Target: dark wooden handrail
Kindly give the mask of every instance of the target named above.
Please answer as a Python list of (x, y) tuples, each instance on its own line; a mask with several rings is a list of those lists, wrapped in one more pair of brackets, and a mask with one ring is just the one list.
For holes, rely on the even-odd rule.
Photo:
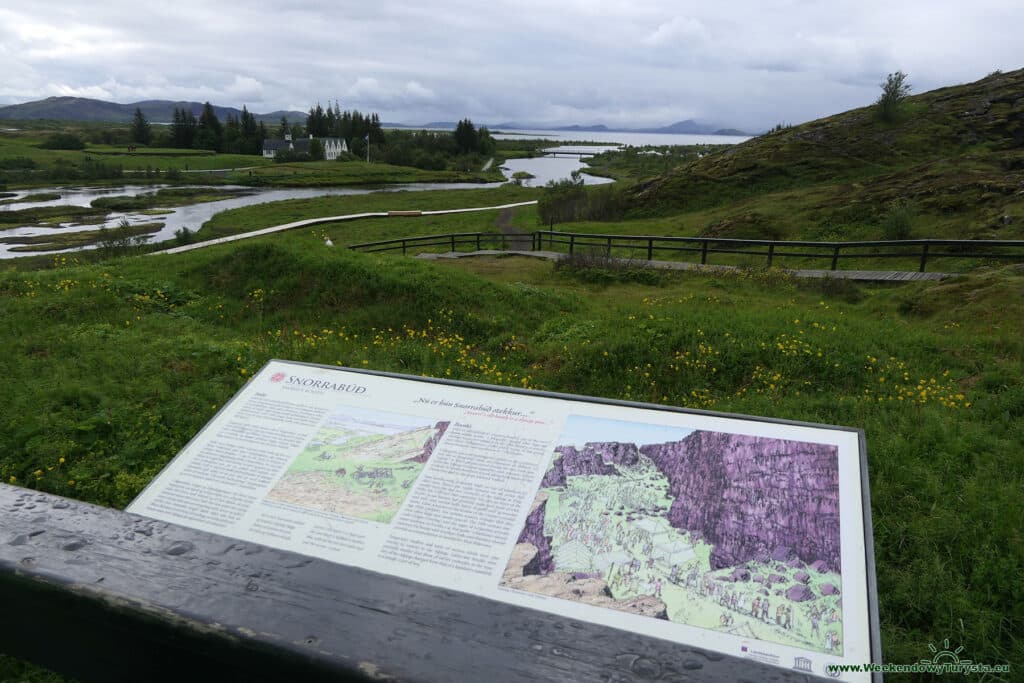
[[(925, 239), (887, 241), (795, 241), (701, 237), (681, 237), (580, 233), (545, 230), (531, 233), (531, 250), (538, 251), (564, 244), (569, 254), (574, 254), (579, 247), (597, 247), (610, 256), (614, 248), (629, 248), (646, 250), (646, 260), (654, 260), (654, 252), (699, 252), (701, 264), (707, 264), (709, 254), (730, 254), (766, 257), (766, 266), (771, 267), (775, 260), (782, 258), (829, 259), (831, 270), (837, 270), (840, 259), (873, 258), (919, 258), (919, 272), (924, 272), (928, 261), (935, 258), (980, 258), (1024, 261), (1024, 240), (971, 240)], [(506, 249), (512, 237), (501, 233), (466, 232), (409, 237), (350, 245), (350, 249), (369, 252), (401, 250), (404, 255), (411, 247), (447, 246), (454, 252), (461, 246), (471, 245), (480, 250), (483, 244), (499, 244)], [(884, 250), (865, 253), (844, 253), (844, 251), (870, 248)], [(793, 251), (796, 249), (811, 249), (815, 251)], [(992, 251), (1007, 248), (1010, 252)]]
[(782, 683), (807, 681), (806, 673), (739, 658), (684, 645), (295, 554), (31, 490), (0, 484), (0, 606), (0, 652), (29, 660), (84, 681), (201, 680), (246, 681), (421, 681), (425, 683), (628, 681), (638, 683), (699, 678), (710, 683), (770, 679)]
[[(597, 247), (610, 256), (613, 248), (646, 249), (647, 260), (653, 260), (654, 251), (685, 252), (700, 252), (702, 264), (707, 264), (709, 253), (750, 255), (765, 257), (769, 268), (776, 258), (788, 257), (807, 258), (827, 258), (831, 260), (830, 270), (838, 270), (838, 259), (869, 258), (919, 258), (919, 272), (924, 272), (929, 258), (980, 258), (1024, 260), (1024, 240), (967, 240), (933, 239), (858, 241), (794, 241), (703, 237), (682, 237), (580, 233), (547, 230), (536, 232), (535, 242), (550, 246), (567, 244), (570, 255), (579, 247)], [(868, 248), (904, 250), (863, 253), (844, 253), (842, 251)], [(1017, 250), (1010, 253), (990, 251), (1002, 248)], [(801, 248), (829, 251), (791, 251)], [(936, 247), (947, 247), (946, 251), (934, 251)], [(978, 253), (976, 249), (989, 250)]]

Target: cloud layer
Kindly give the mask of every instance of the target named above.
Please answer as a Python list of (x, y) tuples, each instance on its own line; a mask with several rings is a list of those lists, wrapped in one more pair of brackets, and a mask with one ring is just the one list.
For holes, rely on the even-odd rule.
[(1024, 6), (1018, 1), (982, 0), (966, 5), (939, 0), (740, 1), (715, 5), (684, 0), (651, 0), (636, 6), (604, 0), (490, 2), (386, 0), (361, 6), (296, 0), (273, 3), (187, 0), (155, 5), (112, 0), (100, 3), (54, 0), (0, 10), (0, 103), (9, 104), (60, 94), (128, 102), (146, 99), (201, 99), (263, 112), (337, 101), (344, 107), (379, 112), (383, 120), (414, 123), (470, 117), (481, 122), (519, 121), (637, 126), (661, 125), (688, 118), (754, 130), (782, 122), (799, 122), (872, 102), (886, 73), (899, 69), (909, 73), (915, 92), (978, 78), (996, 69), (1010, 70), (1024, 66), (1019, 27), (1024, 25)]

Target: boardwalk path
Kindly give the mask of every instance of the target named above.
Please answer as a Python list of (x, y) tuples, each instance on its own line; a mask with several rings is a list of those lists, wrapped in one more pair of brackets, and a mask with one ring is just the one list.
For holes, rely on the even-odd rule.
[[(531, 236), (512, 224), (512, 210), (517, 207), (537, 204), (536, 200), (495, 206), (416, 212), (401, 212), (401, 215), (437, 215), (500, 210), (496, 225), (501, 232), (509, 237), (510, 249), (506, 251), (484, 250), (471, 252), (425, 253), (417, 255), (423, 259), (447, 259), (504, 254), (527, 256), (552, 260), (562, 258), (565, 254), (548, 251), (531, 251)], [(308, 219), (265, 228), (259, 230), (153, 252), (148, 255), (174, 254), (313, 225), (365, 218), (383, 218), (395, 215), (388, 212), (375, 212)], [(897, 281), (942, 280), (956, 275), (948, 273), (895, 271), (825, 270), (784, 270), (795, 278), (831, 278), (861, 281)], [(633, 265), (639, 263), (654, 267), (678, 270), (705, 271), (733, 271), (739, 269), (733, 266), (702, 265), (693, 263), (670, 261), (632, 261)], [(625, 259), (614, 259), (621, 261), (629, 261)]]
[[(163, 254), (175, 254), (202, 248), (299, 228), (320, 224), (365, 218), (382, 218), (394, 215), (389, 212), (374, 212), (326, 217), (302, 220), (206, 241), (167, 249), (150, 253), (150, 255)], [(509, 211), (513, 208), (537, 204), (536, 200), (495, 206), (415, 212), (402, 211), (399, 215), (408, 216), (423, 216), (464, 213), (496, 210)]]

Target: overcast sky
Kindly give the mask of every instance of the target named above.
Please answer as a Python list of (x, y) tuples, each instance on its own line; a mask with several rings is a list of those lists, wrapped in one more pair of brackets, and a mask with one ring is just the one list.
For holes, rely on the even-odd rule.
[(700, 2), (681, 0), (514, 0), (381, 0), (372, 2), (191, 0), (152, 3), (121, 0), (48, 0), (4, 3), (0, 11), (0, 105), (59, 95), (90, 97), (126, 103), (146, 99), (187, 99), (240, 107), (261, 113), (282, 109), (307, 110), (312, 103), (338, 100), (343, 108), (378, 112), (383, 120), (412, 123), (469, 118), (482, 123), (519, 121), (643, 127), (690, 119), (753, 130), (784, 122), (798, 123), (872, 102), (887, 72), (905, 70), (915, 92), (975, 80), (998, 68), (1006, 71), (1024, 67), (1024, 3), (1020, 0), (819, 0)]

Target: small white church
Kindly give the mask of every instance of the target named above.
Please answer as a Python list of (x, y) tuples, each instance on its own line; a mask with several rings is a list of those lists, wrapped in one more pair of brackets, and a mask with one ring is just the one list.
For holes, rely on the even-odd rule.
[[(285, 151), (309, 154), (311, 142), (315, 139), (311, 134), (308, 138), (300, 138), (293, 140), (291, 134), (286, 134), (284, 140), (265, 139), (263, 145), (263, 158), (273, 159), (279, 151)], [(326, 138), (315, 138), (322, 144), (324, 152), (324, 159), (330, 161), (336, 160), (342, 152), (348, 152), (347, 142), (341, 138)]]

